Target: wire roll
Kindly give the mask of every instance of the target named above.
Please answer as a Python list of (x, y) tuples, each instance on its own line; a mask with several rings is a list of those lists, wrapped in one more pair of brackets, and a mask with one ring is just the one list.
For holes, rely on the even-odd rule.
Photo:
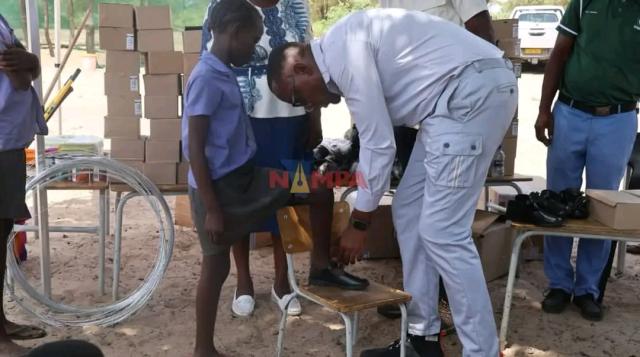
[[(87, 158), (74, 160), (54, 165), (39, 174), (27, 183), (26, 190), (30, 192), (53, 182), (68, 179), (73, 173), (84, 172), (95, 173), (97, 169), (101, 175), (106, 175), (110, 181), (117, 180), (131, 187), (132, 191), (138, 192), (148, 203), (158, 223), (159, 240), (155, 263), (140, 285), (126, 296), (114, 302), (96, 307), (78, 307), (53, 301), (31, 285), (19, 266), (14, 254), (7, 254), (7, 261), (9, 278), (4, 281), (14, 281), (21, 293), (17, 294), (18, 289), (7, 288), (12, 297), (24, 310), (45, 323), (54, 326), (110, 326), (127, 319), (144, 307), (163, 278), (172, 256), (175, 232), (169, 207), (160, 191), (149, 179), (136, 170), (116, 161), (104, 158)], [(8, 247), (12, 247), (15, 236), (13, 233), (8, 242)]]

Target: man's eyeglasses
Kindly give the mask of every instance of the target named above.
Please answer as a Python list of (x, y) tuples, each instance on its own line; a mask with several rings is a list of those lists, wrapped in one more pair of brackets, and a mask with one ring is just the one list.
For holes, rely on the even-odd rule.
[(307, 112), (311, 112), (315, 109), (314, 108), (310, 106), (302, 100), (296, 98), (295, 80), (295, 76), (291, 76), (291, 103), (293, 107), (304, 107), (305, 111)]

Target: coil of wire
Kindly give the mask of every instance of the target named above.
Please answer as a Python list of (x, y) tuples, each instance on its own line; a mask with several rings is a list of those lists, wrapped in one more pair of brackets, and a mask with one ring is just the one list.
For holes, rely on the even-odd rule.
[[(95, 307), (78, 307), (54, 301), (32, 286), (18, 264), (14, 254), (8, 254), (7, 261), (10, 278), (19, 289), (9, 289), (14, 300), (26, 311), (45, 323), (54, 326), (108, 326), (116, 324), (130, 317), (144, 307), (163, 278), (172, 255), (174, 240), (174, 228), (169, 207), (157, 187), (146, 177), (136, 170), (116, 161), (104, 158), (89, 158), (75, 160), (55, 165), (43, 171), (27, 183), (27, 193), (41, 186), (46, 186), (53, 182), (68, 179), (71, 175), (80, 172), (99, 173), (112, 181), (116, 180), (127, 185), (145, 199), (158, 222), (159, 240), (155, 263), (140, 285), (124, 297), (112, 303)], [(11, 235), (7, 245), (12, 248), (15, 235)]]

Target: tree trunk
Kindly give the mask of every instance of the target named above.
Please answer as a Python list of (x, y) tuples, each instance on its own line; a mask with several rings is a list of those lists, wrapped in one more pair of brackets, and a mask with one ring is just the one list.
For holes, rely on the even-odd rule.
[(44, 33), (46, 42), (50, 57), (55, 57), (53, 45), (51, 40), (50, 31), (49, 5), (49, 0), (43, 0), (44, 14)]
[(69, 42), (74, 38), (75, 34), (75, 25), (74, 18), (73, 14), (74, 14), (73, 0), (68, 0), (67, 3), (67, 15), (69, 27)]
[(26, 0), (20, 0), (20, 7), (22, 23), (21, 24), (23, 35), (23, 39), (25, 43), (25, 47), (28, 44), (26, 44), (28, 37), (27, 31), (28, 33), (27, 25), (26, 4)]
[(95, 0), (89, 0), (88, 6), (91, 8), (92, 14), (90, 15), (86, 25), (86, 34), (85, 32), (86, 40), (86, 49), (87, 53), (92, 54), (96, 54), (95, 39), (95, 28), (93, 20), (93, 12), (95, 8)]

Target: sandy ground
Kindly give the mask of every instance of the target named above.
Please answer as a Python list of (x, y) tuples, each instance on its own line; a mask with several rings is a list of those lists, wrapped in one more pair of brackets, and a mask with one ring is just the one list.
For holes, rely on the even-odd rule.
[[(516, 287), (509, 340), (514, 344), (505, 352), (505, 356), (637, 356), (640, 349), (640, 305), (640, 259), (628, 256), (625, 276), (611, 280), (606, 300), (607, 314), (603, 322), (597, 323), (585, 322), (573, 307), (560, 316), (543, 314), (540, 307), (545, 281), (541, 262), (524, 263)], [(99, 345), (107, 356), (188, 356), (193, 346), (194, 334), (194, 301), (200, 261), (200, 251), (194, 232), (177, 227), (173, 258), (165, 278), (148, 305), (135, 316), (123, 323), (109, 328), (47, 328), (49, 336), (41, 341), (23, 343), (32, 346), (47, 341), (71, 338), (86, 339)], [(216, 345), (229, 356), (268, 356), (274, 354), (279, 315), (270, 300), (273, 266), (270, 247), (251, 252), (257, 307), (253, 317), (246, 319), (231, 318), (230, 308), (235, 282), (234, 268), (223, 289), (216, 338)], [(67, 303), (87, 306), (109, 300), (97, 294), (97, 236), (52, 234), (51, 240), (54, 299)], [(303, 302), (304, 315), (289, 319), (285, 353), (290, 356), (341, 356), (344, 350), (344, 327), (338, 315), (307, 302)], [(156, 228), (145, 202), (135, 199), (128, 207), (125, 219), (121, 287), (122, 291), (129, 291), (139, 284), (153, 264), (156, 251)], [(102, 135), (103, 117), (106, 111), (106, 101), (102, 94), (103, 68), (93, 71), (85, 70), (75, 84), (76, 90), (65, 104), (63, 128), (65, 134)], [(517, 172), (544, 177), (544, 147), (536, 142), (532, 129), (536, 114), (542, 75), (538, 73), (526, 73), (520, 83), (520, 141), (518, 149)], [(51, 224), (94, 224), (97, 216), (96, 196), (89, 193), (52, 194), (50, 201)], [(367, 347), (384, 345), (399, 335), (398, 322), (391, 322), (379, 316), (373, 310), (361, 314), (360, 338), (356, 347), (357, 352)], [(401, 285), (401, 268), (398, 260), (362, 262), (351, 271), (375, 281), (395, 286)], [(324, 130), (327, 137), (341, 136), (348, 126), (348, 113), (342, 105), (324, 111)], [(30, 258), (24, 265), (24, 270), (37, 287), (39, 274), (39, 242), (31, 239), (29, 245)], [(501, 317), (506, 278), (489, 284), (497, 322)], [(25, 322), (37, 323), (10, 300), (7, 311), (10, 318)], [(453, 336), (445, 339), (447, 356), (461, 356), (460, 340)], [(112, 252), (113, 238), (109, 237), (107, 245), (107, 286), (111, 286)], [(307, 256), (296, 257), (298, 276), (303, 279), (307, 271)], [(83, 57), (74, 54), (63, 78), (82, 65)], [(44, 58), (44, 83), (48, 83), (52, 75), (52, 60)], [(51, 124), (52, 134), (58, 133), (55, 119)]]

